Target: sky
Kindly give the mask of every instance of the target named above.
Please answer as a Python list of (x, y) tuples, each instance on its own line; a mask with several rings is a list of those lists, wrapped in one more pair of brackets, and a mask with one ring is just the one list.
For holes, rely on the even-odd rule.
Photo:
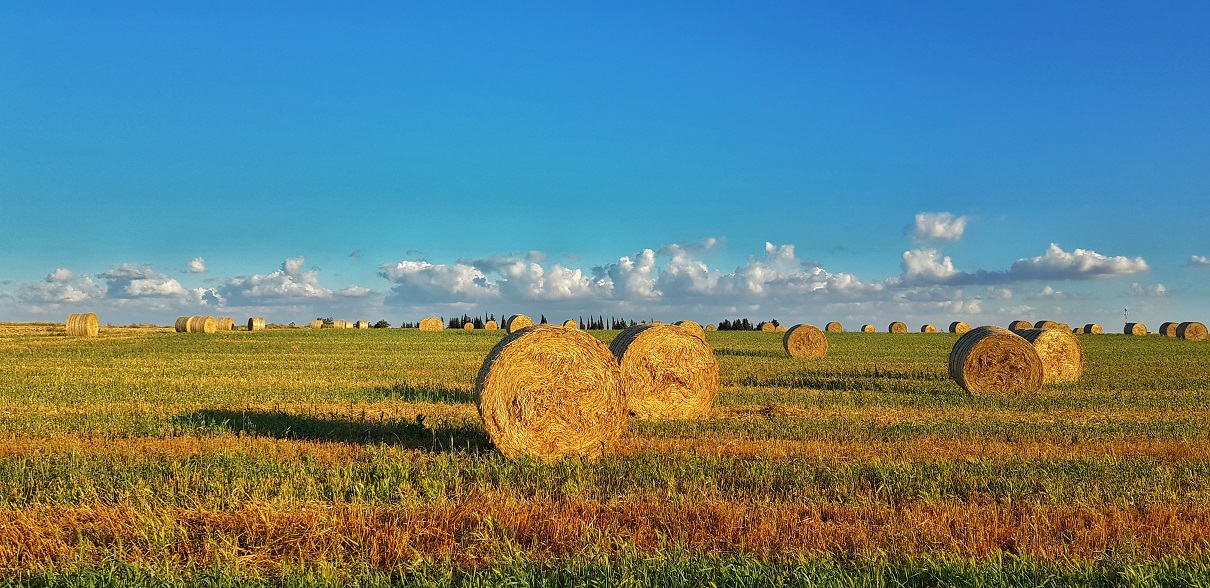
[(715, 323), (725, 319), (843, 325), (1005, 324), (1016, 319), (1119, 326), (1125, 321), (1210, 321), (1210, 4), (1203, 2), (838, 3), (478, 2), (471, 3), (163, 2), (75, 3), (19, 0), (0, 4), (0, 216), (0, 321), (63, 321), (70, 312), (96, 312), (102, 324), (171, 324), (176, 316), (202, 314), (302, 323), (321, 317), (403, 323), (430, 316), (541, 314), (553, 321), (592, 315)]

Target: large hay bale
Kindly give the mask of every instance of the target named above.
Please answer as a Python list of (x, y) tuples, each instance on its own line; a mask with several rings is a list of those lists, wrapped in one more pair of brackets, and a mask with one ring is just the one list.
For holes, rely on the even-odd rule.
[(1054, 383), (1072, 383), (1078, 381), (1083, 372), (1084, 358), (1082, 346), (1072, 333), (1061, 329), (1029, 329), (1015, 332), (1034, 346), (1041, 360), (1043, 368), (1043, 384)]
[(369, 329), (370, 325), (367, 321), (359, 320), (354, 323), (354, 329)]
[(684, 320), (673, 323), (673, 324), (686, 330), (703, 341), (706, 341), (705, 331), (700, 324), (689, 320)]
[(186, 326), (186, 332), (193, 333), (198, 333), (211, 334), (216, 332), (216, 325), (213, 316), (190, 316)]
[(1008, 327), (1009, 330), (1023, 330), (1033, 328), (1033, 324), (1028, 321), (1022, 320), (1017, 320), (1011, 322)]
[(175, 332), (182, 333), (188, 332), (188, 322), (191, 317), (189, 316), (181, 316), (176, 319), (174, 326)]
[(565, 328), (575, 329), (579, 329), (579, 324), (576, 320), (572, 319), (568, 319), (561, 325)]
[(1170, 337), (1176, 337), (1178, 328), (1180, 323), (1178, 322), (1163, 322), (1155, 333), (1157, 333), (1163, 336)]
[(1043, 379), (1043, 368), (1041, 359), (1034, 347), (1020, 335), (998, 326), (982, 326), (973, 329), (960, 337), (949, 354), (949, 375), (966, 391), (973, 394), (989, 393), (996, 394), (1020, 394), (1036, 392), (1041, 386)]
[(818, 358), (826, 356), (828, 346), (828, 342), (824, 332), (810, 324), (799, 324), (788, 329), (783, 337), (783, 346), (789, 357), (804, 358)]
[(640, 419), (685, 419), (703, 417), (709, 414), (720, 386), (718, 364), (710, 347), (703, 341), (682, 328), (672, 325), (639, 324), (623, 330), (608, 347), (619, 363), (629, 411)]
[(963, 321), (953, 321), (949, 326), (948, 331), (951, 333), (960, 334), (964, 334), (970, 331), (971, 328), (969, 324)]
[(861, 332), (866, 333), (872, 333), (876, 332), (876, 327), (871, 324), (866, 324), (861, 327)]
[(1126, 323), (1124, 327), (1124, 334), (1138, 336), (1147, 335), (1148, 331), (1144, 323)]
[(342, 330), (346, 328), (346, 321), (344, 320), (334, 319), (331, 324), (330, 328), (337, 329), (342, 329)]
[(1093, 323), (1089, 323), (1084, 326), (1084, 334), (1103, 334), (1103, 327), (1099, 324)]
[(930, 324), (926, 324), (921, 326), (920, 331), (922, 333), (936, 333), (937, 329), (935, 325)]
[(627, 423), (627, 409), (618, 364), (605, 345), (586, 332), (539, 324), (510, 334), (497, 343), (485, 359), (476, 379), (474, 392), (487, 434), (500, 453), (511, 460), (525, 455), (549, 461), (565, 455), (600, 456), (603, 447), (619, 438)]
[(234, 328), (234, 317), (219, 317), (215, 319), (216, 331), (232, 331)]
[(247, 324), (247, 331), (260, 331), (265, 329), (265, 319), (262, 317), (249, 317)]
[(444, 330), (444, 324), (440, 317), (428, 317), (421, 320), (418, 327), (420, 331), (440, 331)]
[(704, 329), (704, 331), (711, 332), (717, 331), (717, 326), (713, 324), (708, 324)]
[(765, 332), (775, 332), (777, 326), (770, 322), (765, 322), (760, 326), (760, 331)]
[(1179, 323), (1176, 336), (1182, 339), (1193, 341), (1206, 341), (1208, 337), (1207, 327), (1202, 323), (1193, 321)]
[(67, 336), (74, 336), (97, 337), (99, 330), (99, 322), (96, 313), (77, 313), (68, 315), (65, 325)]
[(469, 321), (464, 323), (462, 327), (464, 331), (465, 330), (474, 330), (475, 328), (474, 323)]
[(839, 322), (833, 321), (826, 323), (824, 331), (831, 333), (839, 333), (844, 332), (843, 325)]
[(905, 333), (909, 330), (905, 323), (898, 321), (893, 321), (888, 326), (888, 332), (893, 333)]
[(316, 319), (310, 322), (310, 329), (320, 329), (324, 327), (324, 322), (320, 319)]
[(1035, 322), (1032, 328), (1039, 329), (1057, 329), (1061, 326), (1058, 322), (1049, 320), (1040, 320)]
[(514, 333), (526, 327), (534, 325), (533, 320), (525, 314), (513, 314), (505, 322), (505, 330), (510, 334)]
[(484, 323), (484, 330), (490, 331), (494, 331), (499, 329), (498, 323), (494, 320), (489, 320)]

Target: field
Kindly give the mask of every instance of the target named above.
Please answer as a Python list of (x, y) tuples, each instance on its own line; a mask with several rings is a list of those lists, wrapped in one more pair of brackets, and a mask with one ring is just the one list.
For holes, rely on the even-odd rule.
[[(955, 334), (830, 333), (826, 359), (786, 359), (777, 333), (711, 332), (724, 386), (709, 420), (634, 423), (600, 461), (509, 462), (490, 448), (470, 392), (475, 373), (501, 332), (287, 329), (194, 335), (153, 328), (102, 328), (99, 338), (67, 338), (50, 325), (0, 325), (0, 583), (75, 586), (104, 584), (297, 585), (790, 585), (1210, 585), (1210, 345), (1160, 337), (1081, 336), (1088, 364), (1080, 384), (1051, 386), (1032, 397), (971, 397), (947, 377), (946, 359)], [(591, 332), (607, 343), (617, 331)]]

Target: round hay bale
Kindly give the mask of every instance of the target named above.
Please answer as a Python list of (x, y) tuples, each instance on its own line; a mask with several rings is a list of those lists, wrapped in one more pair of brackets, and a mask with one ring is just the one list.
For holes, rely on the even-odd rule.
[(1023, 330), (1033, 328), (1033, 324), (1028, 321), (1021, 320), (1017, 320), (1010, 323), (1008, 327), (1009, 330)]
[(893, 333), (905, 333), (909, 330), (905, 323), (897, 321), (893, 321), (888, 326), (888, 332)]
[(1031, 327), (1037, 329), (1056, 329), (1060, 326), (1058, 322), (1047, 320), (1039, 320)]
[(1071, 330), (1072, 334), (1083, 334), (1086, 332), (1085, 331), (1084, 327), (1077, 327), (1072, 329)]
[(189, 316), (182, 316), (177, 318), (175, 322), (174, 327), (175, 332), (182, 333), (188, 332), (188, 322), (191, 317)]
[(713, 324), (709, 324), (703, 329), (708, 332), (712, 332), (717, 331), (717, 326)]
[(361, 320), (354, 322), (354, 328), (359, 329), (369, 329), (370, 325), (368, 321)]
[(216, 331), (215, 319), (211, 316), (190, 316), (187, 325), (187, 332), (192, 333), (198, 333), (211, 334)]
[(832, 333), (839, 333), (844, 332), (842, 324), (835, 321), (826, 323), (824, 331)]
[(1162, 336), (1171, 337), (1176, 337), (1178, 328), (1181, 323), (1175, 322), (1163, 322), (1156, 332)]
[(99, 322), (96, 313), (78, 313), (76, 314), (69, 314), (65, 324), (67, 336), (74, 336), (97, 337), (99, 330)]
[(1043, 384), (1056, 383), (1070, 383), (1078, 381), (1083, 372), (1084, 356), (1081, 344), (1069, 331), (1058, 329), (1030, 329), (1015, 332), (1034, 346), (1041, 360), (1043, 368)]
[(472, 322), (466, 322), (462, 325), (463, 330), (474, 330), (475, 328), (474, 323)]
[(324, 325), (322, 319), (316, 319), (310, 322), (310, 329), (321, 329)]
[(579, 329), (579, 324), (576, 320), (568, 319), (561, 325), (565, 328), (574, 329)]
[(707, 340), (706, 339), (705, 331), (700, 324), (694, 321), (684, 320), (682, 321), (678, 321), (673, 324), (687, 330), (689, 332), (703, 341)]
[(1084, 334), (1103, 334), (1103, 327), (1099, 324), (1093, 323), (1089, 323), (1084, 326)]
[(782, 333), (784, 333), (788, 331), (788, 329), (782, 325), (778, 325), (775, 329), (775, 332)]
[(777, 326), (770, 322), (766, 322), (761, 325), (760, 331), (764, 332), (775, 332)]
[(1144, 323), (1126, 323), (1124, 327), (1124, 334), (1138, 336), (1147, 335), (1148, 331)]
[(346, 321), (342, 320), (334, 319), (331, 324), (330, 328), (337, 329), (346, 329)]
[(970, 325), (966, 322), (962, 321), (953, 321), (949, 326), (948, 331), (951, 333), (960, 334), (964, 334), (970, 331), (971, 329)]
[(1043, 376), (1042, 360), (1032, 345), (1018, 334), (998, 326), (982, 326), (973, 329), (960, 337), (949, 354), (949, 376), (969, 393), (1020, 394), (1036, 392), (1042, 386)]
[(499, 329), (498, 323), (494, 320), (489, 320), (484, 323), (484, 330), (490, 331), (494, 331)]
[(505, 322), (505, 330), (510, 334), (514, 333), (526, 327), (534, 325), (533, 320), (525, 314), (513, 314)]
[(344, 328), (348, 329), (352, 329), (355, 328), (355, 322), (353, 321), (345, 321), (344, 324)]
[(820, 358), (826, 356), (828, 348), (828, 342), (824, 332), (810, 324), (799, 324), (788, 329), (783, 337), (783, 346), (789, 356), (799, 358)]
[(1194, 321), (1179, 323), (1176, 336), (1182, 339), (1193, 341), (1205, 341), (1209, 338), (1206, 326), (1202, 323)]
[(216, 327), (216, 331), (232, 331), (234, 328), (234, 317), (219, 317), (215, 319)]
[(937, 329), (935, 325), (929, 324), (924, 324), (920, 329), (920, 333), (936, 333)]
[(641, 419), (686, 419), (703, 417), (709, 414), (720, 387), (718, 363), (710, 347), (703, 341), (682, 328), (672, 325), (639, 324), (623, 330), (610, 344), (609, 349), (617, 359), (630, 413)]
[(248, 319), (247, 326), (247, 331), (260, 331), (265, 329), (265, 319), (262, 317), (252, 317)]
[(539, 324), (510, 334), (497, 343), (484, 360), (475, 382), (474, 393), (487, 434), (501, 454), (511, 460), (525, 455), (549, 461), (565, 455), (600, 456), (603, 447), (619, 438), (627, 423), (626, 399), (617, 362), (605, 345), (586, 332)]
[(444, 330), (444, 324), (440, 317), (428, 317), (421, 320), (418, 327), (420, 331), (440, 331)]
[(1069, 324), (1060, 322), (1061, 323), (1058, 323), (1056, 328), (1059, 330), (1070, 332), (1072, 328)]
[(866, 333), (872, 333), (876, 332), (876, 327), (871, 324), (866, 324), (861, 327), (861, 332)]

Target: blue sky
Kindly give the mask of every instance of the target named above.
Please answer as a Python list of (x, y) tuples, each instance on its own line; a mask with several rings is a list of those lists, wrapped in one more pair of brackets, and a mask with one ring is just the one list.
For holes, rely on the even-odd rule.
[(710, 322), (725, 318), (847, 324), (1003, 324), (1018, 318), (1119, 325), (1124, 307), (1142, 322), (1209, 320), (1210, 260), (1210, 6), (1203, 3), (1018, 3), (1000, 8), (968, 3), (799, 3), (581, 3), (352, 4), (219, 2), (206, 4), (9, 2), (0, 7), (0, 200), (0, 320), (63, 320), (68, 312), (96, 311), (104, 323), (170, 323), (177, 315), (258, 316), (282, 323), (325, 316), (397, 323), (425, 316), (522, 312), (557, 319), (590, 314)]

